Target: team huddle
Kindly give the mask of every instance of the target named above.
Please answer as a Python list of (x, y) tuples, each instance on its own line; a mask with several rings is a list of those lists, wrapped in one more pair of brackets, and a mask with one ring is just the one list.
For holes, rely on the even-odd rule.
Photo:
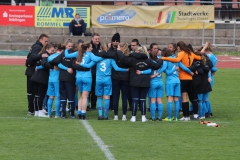
[[(209, 97), (214, 81), (214, 76), (217, 70), (216, 66), (217, 60), (216, 56), (212, 53), (211, 44), (207, 42), (205, 46), (193, 51), (191, 44), (187, 45), (181, 41), (176, 44), (170, 43), (167, 47), (160, 50), (157, 43), (152, 43), (148, 49), (144, 46), (140, 46), (138, 39), (133, 39), (130, 45), (126, 43), (120, 42), (120, 36), (118, 33), (114, 34), (110, 44), (100, 43), (100, 35), (94, 32), (91, 42), (84, 42), (80, 39), (76, 45), (70, 38), (65, 44), (55, 43), (48, 43), (49, 36), (42, 34), (33, 46), (26, 59), (26, 66), (28, 106), (28, 114), (40, 117), (53, 117), (52, 106), (55, 98), (55, 118), (67, 118), (69, 113), (69, 118), (75, 118), (77, 112), (78, 119), (85, 120), (88, 107), (91, 103), (91, 109), (98, 109), (98, 120), (109, 120), (108, 113), (110, 107), (114, 112), (113, 120), (118, 120), (118, 109), (120, 96), (122, 100), (122, 120), (126, 122), (127, 118), (128, 102), (132, 113), (131, 122), (135, 122), (137, 110), (141, 110), (142, 117), (141, 118), (142, 122), (147, 122), (146, 113), (148, 105), (151, 114), (150, 121), (179, 121), (189, 121), (191, 113), (193, 114), (192, 120), (205, 119), (205, 117), (213, 116)], [(166, 112), (167, 110), (167, 117), (163, 118), (164, 106), (163, 102), (164, 92), (167, 97)], [(44, 100), (46, 96), (47, 115), (43, 112)], [(183, 118), (178, 119), (180, 110), (183, 114)], [(165, 85), (162, 76), (164, 72), (165, 76)], [(78, 92), (80, 95), (78, 100)], [(69, 108), (67, 111), (67, 104)]]

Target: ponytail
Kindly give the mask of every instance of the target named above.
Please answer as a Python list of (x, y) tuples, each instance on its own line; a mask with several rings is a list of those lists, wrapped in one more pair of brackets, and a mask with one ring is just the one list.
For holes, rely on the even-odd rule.
[(88, 47), (89, 48), (91, 45), (91, 43), (90, 42), (86, 42), (82, 44), (79, 48), (78, 53), (77, 62), (82, 62), (83, 55), (86, 51)]

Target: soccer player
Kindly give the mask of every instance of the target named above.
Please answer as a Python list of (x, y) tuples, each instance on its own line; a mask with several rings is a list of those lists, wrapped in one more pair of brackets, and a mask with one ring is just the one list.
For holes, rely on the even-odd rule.
[[(52, 106), (54, 98), (55, 98), (55, 118), (59, 118), (60, 114), (59, 112), (60, 110), (60, 105), (59, 82), (59, 76), (60, 72), (57, 66), (54, 66), (52, 70), (51, 68), (50, 71), (48, 85), (47, 94), (49, 97), (47, 103), (48, 113), (48, 117), (51, 118), (52, 116)], [(57, 52), (51, 55), (47, 58), (48, 63), (52, 63), (50, 62), (60, 54), (62, 54), (65, 49), (65, 46), (61, 44), (58, 44), (57, 47)], [(41, 66), (40, 67), (39, 65), (37, 69), (40, 70)]]
[[(183, 70), (181, 68), (179, 71), (179, 77), (181, 81), (181, 91), (182, 101), (183, 117), (180, 119), (178, 120), (188, 121), (190, 120), (189, 113), (189, 104), (187, 96), (191, 89), (192, 75), (190, 75)], [(197, 56), (193, 53), (192, 53), (184, 42), (181, 41), (177, 43), (177, 48), (179, 52), (177, 57), (176, 58), (168, 57), (162, 57), (162, 60), (166, 60), (172, 62), (179, 62), (181, 61), (186, 67), (190, 67), (191, 66), (194, 59), (201, 60), (201, 56)]]
[[(163, 107), (162, 100), (164, 93), (164, 88), (162, 78), (162, 73), (167, 67), (167, 63), (165, 62), (163, 62), (163, 64), (161, 68), (157, 70), (152, 70), (150, 78), (151, 78), (150, 83), (150, 87), (148, 92), (148, 96), (150, 99), (150, 104), (151, 120), (154, 121), (155, 121), (156, 106), (156, 102), (157, 102), (158, 114), (158, 120), (161, 121), (162, 119)], [(150, 52), (150, 59), (154, 62), (156, 62), (158, 60), (157, 55), (158, 54), (154, 52)], [(158, 47), (156, 50), (157, 53), (158, 49)]]
[[(97, 103), (98, 101), (98, 111), (99, 115), (98, 120), (108, 120), (108, 113), (110, 102), (110, 95), (112, 95), (112, 88), (111, 71), (112, 67), (117, 71), (126, 72), (129, 70), (125, 68), (119, 68), (116, 63), (113, 59), (103, 59), (97, 63), (96, 82), (96, 89), (95, 91), (96, 95), (98, 98)], [(104, 106), (104, 116), (102, 116), (102, 106), (103, 96), (104, 98), (105, 103)], [(102, 44), (101, 47), (102, 51), (107, 51), (107, 46), (104, 44)], [(83, 64), (83, 65), (81, 66), (86, 67), (88, 66)]]
[[(163, 120), (168, 121), (172, 121), (172, 103), (174, 100), (174, 107), (175, 105), (174, 114), (174, 120), (177, 121), (178, 121), (179, 103), (179, 97), (181, 96), (180, 87), (180, 80), (178, 74), (179, 66), (180, 66), (182, 67), (180, 68), (189, 73), (191, 73), (191, 71), (187, 68), (184, 66), (182, 66), (181, 62), (176, 63), (168, 62), (167, 63), (167, 67), (165, 71), (164, 71), (166, 75), (166, 94), (168, 102), (167, 103), (167, 117)], [(175, 58), (175, 54), (173, 54), (173, 51), (165, 48), (162, 51), (162, 56), (165, 57), (170, 57)]]
[(44, 57), (36, 63), (36, 66), (38, 66), (42, 65), (45, 68), (38, 70), (37, 71), (37, 67), (36, 68), (36, 70), (31, 78), (31, 79), (34, 83), (35, 102), (35, 116), (42, 117), (47, 117), (43, 112), (42, 108), (43, 104), (43, 100), (47, 90), (47, 87), (49, 75), (49, 69), (51, 69), (54, 67), (48, 63), (45, 63), (48, 61), (43, 59), (45, 59), (45, 58), (54, 53), (54, 46), (51, 44), (47, 44), (42, 50), (44, 51), (39, 53), (39, 57)]
[(78, 90), (80, 94), (80, 98), (78, 104), (78, 115), (79, 119), (85, 120), (86, 119), (87, 101), (89, 94), (90, 90), (91, 92), (92, 81), (92, 77), (91, 70), (85, 71), (78, 70), (78, 69), (80, 65), (83, 66), (84, 64), (88, 64), (88, 69), (89, 67), (90, 69), (89, 64), (92, 60), (96, 62), (102, 60), (102, 58), (96, 56), (91, 52), (93, 48), (92, 47), (91, 43), (87, 42), (84, 42), (79, 49), (79, 50), (80, 51), (69, 54), (67, 50), (66, 49), (65, 54), (66, 58), (72, 58), (77, 57), (76, 64), (73, 65), (74, 69), (76, 69), (76, 84), (78, 88)]
[(146, 98), (150, 84), (150, 74), (143, 74), (137, 75), (137, 70), (141, 71), (149, 69), (153, 69), (155, 70), (160, 68), (162, 64), (162, 60), (158, 60), (157, 63), (153, 62), (152, 60), (148, 59), (146, 47), (139, 47), (137, 51), (130, 54), (130, 56), (125, 56), (121, 53), (117, 55), (117, 59), (122, 63), (126, 65), (130, 65), (130, 82), (132, 98), (132, 115), (131, 122), (135, 122), (136, 120), (136, 114), (137, 106), (139, 105), (141, 109), (142, 115), (142, 122), (146, 122), (147, 120), (145, 114), (146, 116)]
[[(211, 83), (211, 87), (213, 87), (214, 83), (214, 76), (217, 71), (216, 65), (217, 63), (217, 58), (212, 52), (212, 48), (210, 43), (208, 42), (206, 42), (206, 44), (201, 51), (201, 52), (206, 53), (206, 54), (210, 60), (212, 62), (213, 66), (210, 72), (210, 76), (211, 80), (210, 85)], [(211, 104), (209, 100), (209, 97), (210, 93), (208, 93), (207, 98), (205, 102), (205, 104), (207, 108), (208, 113), (206, 114), (207, 118), (208, 116), (212, 117), (213, 116), (212, 111)]]

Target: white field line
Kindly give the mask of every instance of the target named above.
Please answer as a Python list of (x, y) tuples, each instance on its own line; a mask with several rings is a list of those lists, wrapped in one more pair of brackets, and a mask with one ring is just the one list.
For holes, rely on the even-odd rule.
[(90, 135), (93, 139), (95, 143), (97, 143), (98, 146), (102, 151), (105, 155), (107, 159), (108, 160), (115, 160), (115, 159), (113, 155), (108, 148), (108, 146), (106, 146), (99, 136), (98, 136), (91, 126), (86, 120), (83, 120), (81, 121), (84, 126)]

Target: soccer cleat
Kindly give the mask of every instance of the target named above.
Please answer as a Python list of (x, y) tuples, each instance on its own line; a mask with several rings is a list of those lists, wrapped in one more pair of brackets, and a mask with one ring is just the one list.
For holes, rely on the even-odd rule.
[(39, 112), (38, 115), (38, 117), (43, 118), (47, 118), (48, 116), (44, 114), (42, 110), (37, 111)]
[(53, 116), (51, 115), (47, 115), (48, 118), (53, 118)]
[(211, 112), (209, 117), (213, 117), (213, 114)]
[(151, 122), (155, 122), (157, 120), (155, 119), (150, 119)]
[(136, 122), (136, 117), (131, 117), (130, 121), (132, 122)]
[(49, 113), (44, 109), (42, 110), (44, 114), (45, 114)]
[(162, 118), (157, 118), (158, 121), (162, 121)]
[(78, 115), (78, 117), (81, 121), (82, 118), (82, 115)]
[(35, 114), (33, 115), (38, 117), (39, 111), (35, 111), (34, 113)]
[(118, 116), (116, 115), (115, 115), (113, 120), (118, 120)]
[(27, 115), (30, 116), (34, 116), (34, 112), (28, 112)]
[(142, 117), (142, 122), (144, 122), (149, 121), (145, 118), (147, 117)]
[(70, 119), (75, 119), (75, 116), (70, 116)]
[(192, 118), (192, 120), (199, 120), (199, 117), (195, 118)]
[(103, 120), (103, 118), (104, 117), (100, 116), (99, 115), (98, 120)]
[(168, 118), (167, 116), (164, 120), (163, 118), (163, 121), (172, 121), (172, 119), (168, 119)]
[(179, 119), (181, 121), (190, 121), (190, 117), (181, 117), (183, 118)]
[(207, 112), (205, 115), (206, 118), (209, 118), (210, 116), (209, 112), (208, 114)]
[(61, 116), (61, 119), (66, 119), (66, 117), (65, 116)]
[(108, 120), (108, 117), (104, 117), (104, 120)]
[(61, 117), (59, 116), (55, 116), (56, 119), (57, 117), (57, 119)]
[(201, 120), (206, 118), (204, 117), (206, 116), (202, 116), (198, 118)]
[(122, 117), (122, 121), (126, 121), (127, 120), (126, 115), (123, 115)]
[(82, 120), (86, 120), (86, 116), (82, 116)]

